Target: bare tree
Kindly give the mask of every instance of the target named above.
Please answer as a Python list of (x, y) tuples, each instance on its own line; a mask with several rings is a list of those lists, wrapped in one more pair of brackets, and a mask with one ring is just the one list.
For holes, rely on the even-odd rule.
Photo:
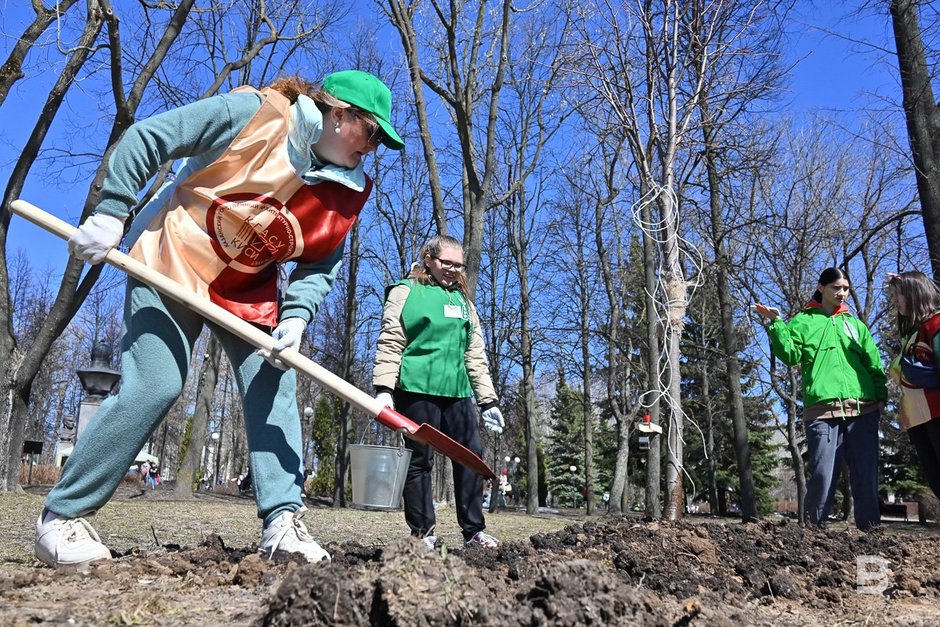
[[(741, 382), (740, 344), (735, 327), (729, 274), (733, 272), (734, 263), (727, 245), (726, 231), (735, 228), (736, 224), (726, 225), (726, 213), (723, 203), (723, 187), (730, 187), (734, 164), (729, 162), (734, 144), (728, 127), (744, 117), (757, 101), (770, 95), (778, 88), (782, 77), (782, 67), (778, 61), (781, 35), (779, 16), (773, 15), (778, 9), (759, 1), (751, 3), (738, 3), (729, 11), (719, 14), (715, 20), (716, 39), (730, 42), (729, 46), (741, 53), (720, 55), (714, 63), (696, 66), (707, 70), (708, 75), (695, 77), (702, 84), (702, 96), (699, 101), (704, 165), (707, 183), (710, 224), (709, 235), (714, 257), (721, 325), (720, 345), (725, 355), (725, 364), (730, 400), (730, 409), (739, 481), (740, 511), (743, 521), (756, 521), (758, 516)], [(696, 39), (692, 49), (699, 55), (711, 54), (709, 50), (698, 47)], [(763, 30), (747, 26), (752, 22), (766, 25)], [(695, 2), (696, 10), (704, 10), (701, 5)], [(723, 78), (733, 76), (730, 82)]]
[[(536, 31), (555, 45), (547, 45), (538, 38), (527, 38), (513, 24), (512, 0), (502, 0), (496, 5), (484, 1), (443, 3), (429, 0), (430, 12), (422, 12), (423, 0), (390, 0), (388, 14), (393, 26), (398, 30), (409, 66), (411, 83), (432, 191), (434, 219), (440, 232), (446, 232), (446, 220), (442, 207), (444, 195), (436, 152), (432, 140), (424, 94), (425, 87), (438, 97), (445, 106), (455, 135), (464, 234), (463, 239), (471, 301), (475, 296), (482, 258), (485, 214), (492, 207), (504, 206), (513, 195), (519, 192), (538, 163), (545, 141), (557, 127), (543, 119), (542, 113), (552, 94), (562, 66), (562, 50), (568, 23), (568, 11), (560, 11), (532, 22), (544, 28)], [(518, 153), (524, 161), (502, 169), (497, 166), (496, 158), (500, 129), (508, 126), (517, 131), (521, 128), (499, 120), (510, 65), (517, 61), (530, 63), (530, 67), (544, 68), (527, 91), (536, 98), (526, 104), (531, 112), (521, 133), (526, 148)], [(527, 453), (527, 476), (529, 480), (529, 507), (536, 508), (538, 468), (534, 443)], [(512, 117), (517, 103), (506, 108)], [(511, 181), (502, 177), (511, 172)]]
[(54, 7), (50, 8), (45, 7), (40, 0), (32, 0), (32, 5), (35, 15), (33, 22), (27, 27), (17, 40), (7, 59), (0, 68), (0, 107), (2, 105), (14, 83), (24, 77), (23, 63), (30, 49), (51, 24), (58, 20), (75, 4), (77, 0), (63, 0), (56, 2)]
[(940, 115), (930, 76), (918, 18), (918, 0), (892, 0), (890, 7), (896, 45), (905, 113), (917, 185), (932, 268), (935, 277), (940, 278)]

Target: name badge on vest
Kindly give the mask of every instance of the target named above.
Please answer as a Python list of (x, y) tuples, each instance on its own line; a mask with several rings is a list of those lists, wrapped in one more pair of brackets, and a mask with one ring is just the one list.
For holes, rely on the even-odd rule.
[(444, 316), (447, 318), (453, 318), (462, 319), (463, 317), (462, 307), (458, 305), (444, 305)]

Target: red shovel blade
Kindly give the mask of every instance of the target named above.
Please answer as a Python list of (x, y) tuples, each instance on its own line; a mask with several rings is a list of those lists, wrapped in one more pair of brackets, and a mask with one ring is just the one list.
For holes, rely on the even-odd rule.
[(376, 416), (376, 420), (391, 429), (404, 431), (405, 435), (414, 440), (428, 445), (440, 453), (461, 464), (486, 478), (496, 479), (496, 476), (483, 460), (473, 452), (432, 426), (427, 424), (418, 425), (398, 412), (386, 407)]

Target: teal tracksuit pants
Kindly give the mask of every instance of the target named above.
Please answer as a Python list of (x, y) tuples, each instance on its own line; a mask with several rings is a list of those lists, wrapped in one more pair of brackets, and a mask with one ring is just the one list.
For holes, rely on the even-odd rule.
[[(95, 512), (109, 500), (137, 455), (181, 393), (188, 374), (193, 347), (206, 321), (200, 316), (134, 279), (128, 279), (122, 350), (122, 380), (119, 394), (106, 399), (81, 436), (63, 470), (62, 478), (47, 496), (46, 507), (57, 515), (72, 518)], [(255, 353), (255, 348), (229, 332), (209, 323), (231, 362), (243, 402), (251, 471), (259, 516), (267, 523), (283, 512), (300, 509), (303, 477), (300, 421), (296, 403), (296, 372), (278, 370)]]

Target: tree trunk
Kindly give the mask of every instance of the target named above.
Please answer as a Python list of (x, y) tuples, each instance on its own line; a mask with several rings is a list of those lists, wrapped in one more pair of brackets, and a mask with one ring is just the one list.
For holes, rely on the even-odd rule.
[(706, 426), (704, 447), (707, 457), (707, 478), (708, 484), (707, 489), (711, 514), (725, 513), (718, 506), (718, 499), (719, 489), (717, 483), (717, 470), (714, 449), (714, 442), (715, 418), (709, 401), (710, 395), (710, 376), (707, 366), (702, 367), (702, 397), (706, 407)]
[(940, 279), (940, 114), (933, 90), (919, 25), (916, 0), (892, 0), (890, 7), (896, 44), (903, 97), (903, 103), (915, 170), (915, 174), (933, 275)]
[(663, 276), (667, 301), (667, 349), (669, 380), (667, 388), (669, 401), (669, 422), (667, 434), (668, 442), (666, 468), (666, 484), (667, 494), (663, 517), (669, 520), (679, 520), (684, 514), (683, 482), (684, 478), (684, 415), (681, 404), (681, 337), (683, 332), (686, 309), (687, 288), (679, 256), (678, 217), (672, 193), (673, 188), (671, 172), (667, 177), (666, 191), (659, 196), (664, 228), (664, 255), (665, 265)]
[[(343, 329), (341, 378), (348, 382), (353, 380), (355, 361), (355, 331), (357, 324), (357, 295), (360, 239), (359, 238), (360, 230), (358, 221), (351, 230), (349, 237), (349, 261), (345, 300), (345, 316)], [(346, 478), (349, 466), (348, 447), (355, 435), (355, 430), (350, 402), (342, 401), (340, 405), (340, 436), (337, 448), (333, 507), (347, 507)]]
[(731, 405), (730, 409), (734, 440), (734, 448), (738, 471), (741, 517), (744, 522), (755, 522), (758, 518), (756, 498), (741, 384), (741, 370), (738, 355), (738, 340), (734, 325), (734, 318), (730, 293), (729, 274), (731, 263), (724, 246), (725, 232), (720, 190), (720, 177), (716, 161), (714, 132), (710, 122), (707, 98), (702, 98), (700, 108), (706, 121), (702, 125), (706, 168), (709, 185), (709, 198), (711, 221), (711, 237), (715, 257), (721, 325), (720, 346), (724, 354)]
[(193, 414), (188, 445), (183, 453), (176, 481), (175, 492), (181, 496), (191, 496), (194, 483), (203, 460), (203, 448), (209, 446), (207, 440), (209, 419), (214, 402), (222, 349), (214, 334), (210, 333), (205, 350), (205, 356), (200, 372), (196, 396), (195, 410)]
[[(790, 399), (786, 402), (787, 412), (787, 449), (790, 455), (791, 464), (794, 474), (794, 478), (797, 488), (797, 518), (802, 524), (805, 520), (805, 508), (806, 482), (805, 469), (799, 444), (799, 437), (797, 431), (797, 406), (795, 400)], [(795, 368), (788, 368), (788, 374), (791, 390), (795, 390), (799, 384)]]
[[(522, 400), (523, 418), (527, 433), (534, 433), (536, 429), (537, 405), (535, 394), (535, 369), (531, 328), (531, 300), (529, 290), (529, 263), (527, 251), (528, 245), (525, 223), (526, 195), (522, 190), (518, 195), (512, 197), (507, 208), (508, 241), (518, 274), (519, 286), (519, 306), (520, 326), (519, 330), (520, 356), (522, 368)], [(533, 439), (532, 446), (527, 451), (528, 496), (526, 510), (528, 514), (535, 514), (537, 510), (537, 491), (538, 479), (537, 454)]]

